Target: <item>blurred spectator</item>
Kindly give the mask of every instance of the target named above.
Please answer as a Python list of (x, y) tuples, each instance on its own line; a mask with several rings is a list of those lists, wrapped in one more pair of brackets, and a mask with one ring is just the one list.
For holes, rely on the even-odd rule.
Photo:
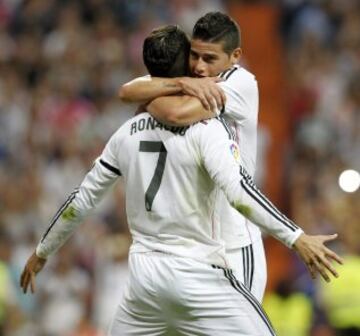
[(331, 326), (337, 331), (337, 335), (346, 336), (360, 335), (360, 271), (360, 257), (357, 255), (346, 255), (344, 258), (344, 265), (341, 269), (341, 276), (338, 280), (326, 285), (320, 282), (319, 294), (322, 305)]
[(80, 324), (87, 313), (87, 307), (90, 290), (90, 281), (89, 276), (74, 263), (75, 255), (69, 245), (66, 249), (62, 249), (56, 259), (53, 271), (48, 277), (46, 282), (40, 284), (39, 289), (41, 304), (41, 325), (46, 335), (63, 335), (68, 334), (76, 328)]
[(4, 233), (0, 231), (0, 334), (4, 334), (9, 327), (9, 323), (8, 318), (12, 312), (16, 304), (15, 299), (14, 290), (10, 271), (9, 264), (11, 253), (11, 247), (8, 241), (8, 237)]
[[(336, 331), (336, 335), (349, 336), (360, 335), (360, 271), (360, 245), (355, 237), (359, 237), (359, 229), (352, 231), (356, 226), (355, 222), (346, 224), (343, 231), (343, 237), (344, 244), (343, 248), (344, 258), (344, 264), (341, 268), (341, 276), (338, 280), (326, 285), (322, 282), (319, 282), (319, 291), (318, 296), (319, 302), (322, 306), (330, 324)], [(353, 219), (349, 218), (350, 222)]]

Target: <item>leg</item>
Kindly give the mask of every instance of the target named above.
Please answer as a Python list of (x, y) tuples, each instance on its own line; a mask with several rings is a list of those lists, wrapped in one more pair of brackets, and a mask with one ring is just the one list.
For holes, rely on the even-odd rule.
[[(172, 282), (170, 287), (178, 293), (183, 307), (184, 314), (176, 316), (176, 326), (178, 331), (183, 335), (214, 336), (231, 336), (235, 335), (250, 336), (273, 336), (275, 333), (264, 311), (258, 302), (245, 286), (238, 282), (231, 270), (221, 268), (216, 266), (212, 267), (205, 264), (201, 264), (191, 261), (187, 268), (187, 272), (179, 272), (176, 276), (177, 282)], [(176, 270), (181, 270), (178, 266)]]
[(154, 336), (167, 335), (167, 326), (163, 318), (161, 309), (158, 305), (156, 291), (154, 287), (152, 276), (153, 268), (153, 259), (149, 258), (142, 254), (134, 254), (129, 256), (129, 268), (130, 272), (128, 282), (123, 294), (123, 297), (119, 305), (110, 327), (108, 334), (110, 336)]

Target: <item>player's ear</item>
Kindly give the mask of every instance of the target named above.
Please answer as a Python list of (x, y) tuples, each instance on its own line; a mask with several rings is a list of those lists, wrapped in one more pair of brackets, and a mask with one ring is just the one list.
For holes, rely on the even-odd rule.
[(233, 65), (239, 63), (240, 60), (242, 55), (242, 50), (239, 46), (238, 48), (234, 49), (231, 55), (231, 62)]

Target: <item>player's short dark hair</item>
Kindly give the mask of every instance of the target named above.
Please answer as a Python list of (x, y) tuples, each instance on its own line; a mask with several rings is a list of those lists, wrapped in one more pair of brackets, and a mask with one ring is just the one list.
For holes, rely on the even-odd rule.
[(229, 54), (235, 49), (241, 46), (241, 36), (240, 29), (237, 23), (231, 18), (227, 15), (223, 13), (219, 12), (209, 12), (198, 20), (195, 25), (193, 29), (192, 35), (192, 39), (197, 39), (201, 40), (205, 42), (216, 43), (223, 42), (223, 48), (225, 52)]
[(190, 48), (190, 42), (188, 36), (176, 25), (167, 25), (153, 30), (149, 36), (144, 40), (143, 49), (143, 61), (150, 75), (161, 77), (180, 77), (188, 74), (189, 70), (188, 64)]

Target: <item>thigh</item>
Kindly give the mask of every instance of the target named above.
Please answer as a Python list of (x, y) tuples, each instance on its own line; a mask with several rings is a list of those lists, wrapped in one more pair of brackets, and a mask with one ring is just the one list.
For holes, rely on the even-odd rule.
[(127, 307), (126, 304), (121, 304), (118, 308), (109, 329), (108, 336), (159, 336), (168, 335), (167, 331), (167, 327), (165, 323), (160, 319), (146, 309), (138, 309), (135, 312)]
[(177, 292), (179, 292), (186, 307), (187, 314), (179, 315), (176, 321), (176, 325), (179, 332), (183, 335), (215, 336), (220, 335), (224, 336), (239, 335), (260, 336), (275, 335), (270, 322), (258, 301), (254, 297), (235, 277), (231, 270), (227, 270), (216, 266), (202, 265), (193, 267), (193, 271), (184, 276), (180, 273), (178, 278), (184, 280), (180, 283), (187, 285)]
[(152, 271), (153, 271), (153, 258), (148, 258), (142, 254), (134, 254), (129, 256), (129, 278), (121, 300), (111, 324), (108, 335), (115, 336), (150, 336), (167, 335), (166, 331), (167, 327), (163, 317), (162, 311), (157, 299), (156, 289), (154, 286)]

